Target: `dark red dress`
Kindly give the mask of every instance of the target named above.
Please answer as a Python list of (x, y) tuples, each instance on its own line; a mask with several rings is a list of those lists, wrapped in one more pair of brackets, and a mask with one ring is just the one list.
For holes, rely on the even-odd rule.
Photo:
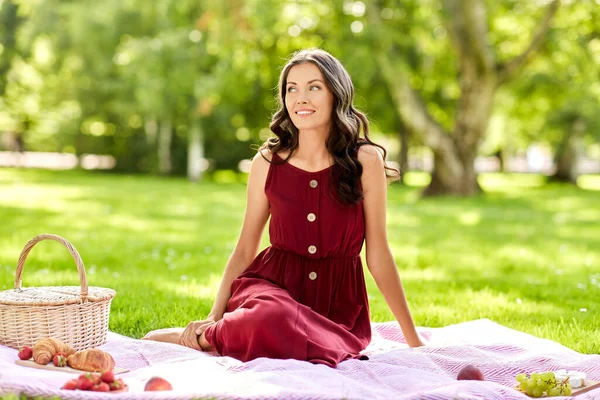
[[(335, 180), (334, 166), (317, 172), (308, 172), (287, 163), (279, 165), (271, 163), (265, 185), (265, 192), (270, 204), (271, 218), (269, 228), (271, 245), (259, 254), (250, 265), (231, 285), (232, 294), (222, 319), (206, 330), (206, 339), (222, 355), (246, 361), (261, 357), (304, 360), (334, 367), (341, 361), (351, 358), (359, 358), (359, 353), (370, 343), (371, 335), (368, 301), (360, 255), (365, 233), (365, 225), (362, 202), (355, 206), (348, 206), (338, 202), (331, 180)], [(281, 157), (274, 155), (274, 162), (282, 162)]]

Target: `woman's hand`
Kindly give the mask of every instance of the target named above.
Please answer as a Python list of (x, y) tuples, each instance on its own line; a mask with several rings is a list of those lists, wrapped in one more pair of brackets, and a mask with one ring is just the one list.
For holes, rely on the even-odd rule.
[(188, 324), (181, 336), (180, 340), (180, 344), (184, 346), (198, 350), (202, 350), (198, 341), (198, 339), (207, 328), (212, 325), (216, 323), (216, 318), (208, 316), (207, 319), (198, 321), (193, 321)]

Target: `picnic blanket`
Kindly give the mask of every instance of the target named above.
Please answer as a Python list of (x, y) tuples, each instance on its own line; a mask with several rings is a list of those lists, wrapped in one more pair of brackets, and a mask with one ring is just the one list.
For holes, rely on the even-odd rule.
[[(461, 399), (529, 399), (513, 388), (515, 375), (522, 372), (563, 369), (585, 371), (590, 379), (600, 380), (600, 355), (584, 355), (551, 341), (538, 338), (503, 326), (486, 319), (482, 319), (439, 328), (419, 328), (420, 332), (431, 341), (429, 346), (415, 349), (408, 348), (396, 322), (373, 323), (373, 341), (364, 353), (370, 357), (368, 361), (350, 360), (343, 362), (335, 369), (294, 360), (259, 359), (246, 363), (209, 353), (204, 353), (175, 345), (138, 340), (109, 332), (107, 343), (100, 348), (112, 354), (118, 366), (131, 371), (120, 375), (129, 386), (129, 392), (112, 394), (83, 391), (70, 391), (59, 389), (63, 384), (77, 375), (60, 372), (41, 370), (15, 365), (17, 351), (0, 345), (0, 395), (19, 393), (31, 396), (59, 396), (63, 399), (180, 399), (203, 398), (228, 399)], [(474, 364), (483, 371), (487, 381), (456, 381), (457, 372), (466, 364)], [(172, 383), (174, 390), (169, 392), (144, 392), (144, 384), (153, 376), (163, 377)], [(600, 399), (600, 390), (594, 390), (576, 399)]]

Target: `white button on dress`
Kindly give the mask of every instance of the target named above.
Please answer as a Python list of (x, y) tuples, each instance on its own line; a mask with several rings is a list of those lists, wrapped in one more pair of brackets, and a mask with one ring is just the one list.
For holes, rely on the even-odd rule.
[(317, 277), (317, 273), (313, 271), (314, 272), (310, 272), (309, 275), (309, 279), (311, 280), (315, 280)]
[(318, 185), (318, 181), (313, 179), (314, 180), (311, 180), (309, 184), (311, 188), (316, 188)]
[(307, 220), (310, 222), (314, 222), (316, 219), (316, 215), (313, 213), (309, 213), (307, 216)]
[(311, 254), (315, 254), (317, 250), (316, 246), (312, 245), (308, 247), (308, 252)]

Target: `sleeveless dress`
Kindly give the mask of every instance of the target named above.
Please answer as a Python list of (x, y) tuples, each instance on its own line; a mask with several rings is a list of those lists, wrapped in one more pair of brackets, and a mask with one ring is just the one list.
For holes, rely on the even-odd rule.
[(249, 266), (232, 284), (230, 298), (223, 318), (206, 330), (205, 337), (221, 355), (247, 361), (261, 357), (302, 360), (334, 367), (340, 362), (352, 358), (367, 359), (359, 354), (370, 342), (371, 332), (368, 301), (360, 255), (365, 235), (365, 225), (362, 200), (358, 205), (350, 206), (340, 203), (331, 182), (336, 179), (335, 166), (316, 172), (308, 172), (285, 162), (275, 154), (266, 179), (265, 192), (270, 204), (269, 232), (271, 245), (257, 255)]

